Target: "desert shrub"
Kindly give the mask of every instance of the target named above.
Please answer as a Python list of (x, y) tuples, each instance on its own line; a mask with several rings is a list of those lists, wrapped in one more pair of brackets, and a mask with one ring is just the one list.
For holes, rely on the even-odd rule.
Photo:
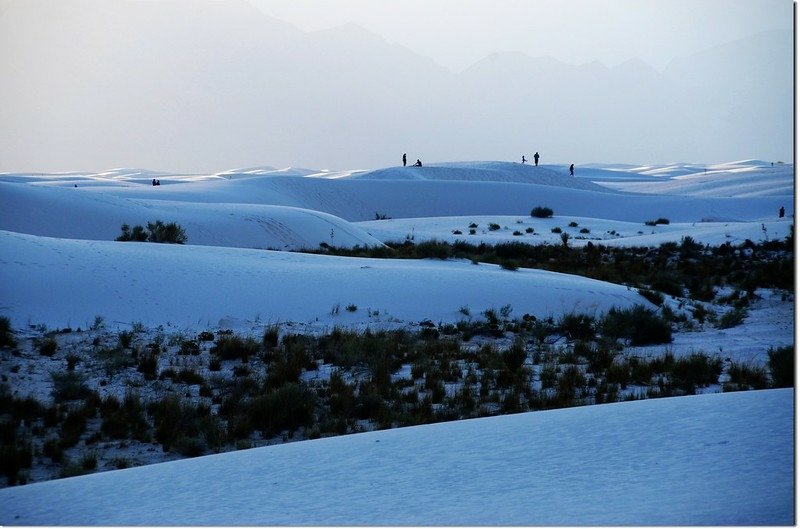
[(51, 357), (54, 355), (58, 348), (58, 344), (55, 338), (51, 336), (44, 339), (39, 343), (39, 353), (44, 356)]
[(86, 428), (86, 411), (82, 408), (74, 408), (69, 411), (61, 425), (60, 430), (60, 444), (63, 448), (67, 448), (76, 445), (79, 441)]
[(186, 457), (197, 457), (203, 455), (208, 450), (208, 446), (202, 437), (196, 436), (198, 437), (181, 437), (174, 442), (173, 450)]
[(118, 339), (119, 347), (125, 349), (130, 348), (134, 335), (133, 331), (121, 331), (118, 335)]
[(650, 284), (651, 289), (665, 293), (665, 294), (677, 297), (683, 296), (683, 288), (674, 275), (665, 273), (659, 273), (654, 276)]
[(254, 427), (267, 435), (273, 435), (285, 430), (292, 431), (300, 427), (309, 426), (313, 423), (314, 411), (314, 395), (304, 387), (298, 384), (287, 384), (262, 396), (254, 397), (249, 406), (249, 416)]
[(558, 234), (563, 232), (562, 228), (558, 227), (553, 227), (553, 229), (552, 227), (550, 232)]
[(102, 418), (101, 431), (111, 439), (134, 439), (144, 442), (150, 441), (150, 426), (147, 420), (144, 406), (138, 393), (128, 392), (121, 404), (114, 396), (106, 397), (101, 404), (100, 413)]
[(178, 371), (173, 379), (175, 382), (184, 383), (190, 385), (205, 385), (205, 380), (201, 374), (192, 369), (188, 368), (183, 368), (179, 371)]
[(209, 360), (209, 364), (208, 368), (210, 372), (211, 371), (216, 372), (221, 370), (221, 360), (218, 356), (214, 355), (213, 354)]
[(512, 346), (501, 353), (501, 357), (506, 367), (510, 372), (514, 373), (520, 369), (524, 363), (527, 357), (527, 353), (524, 346), (524, 343), (521, 339), (517, 339)]
[(199, 355), (201, 351), (200, 346), (197, 341), (191, 340), (182, 340), (178, 354), (183, 355), (189, 355), (194, 356)]
[(161, 219), (147, 224), (147, 230), (138, 224), (132, 228), (126, 224), (121, 225), (121, 235), (116, 238), (116, 241), (129, 242), (146, 242), (184, 244), (188, 241), (184, 228), (173, 222), (165, 224)]
[(356, 418), (363, 420), (372, 419), (378, 421), (386, 420), (385, 419), (389, 411), (385, 401), (381, 396), (375, 393), (361, 393), (356, 399), (353, 412)]
[(73, 371), (69, 371), (64, 373), (52, 373), (51, 376), (53, 383), (53, 388), (52, 395), (56, 403), (74, 400), (79, 400), (85, 398), (90, 392), (83, 375)]
[(742, 363), (732, 362), (728, 369), (728, 373), (730, 380), (724, 386), (724, 391), (734, 391), (756, 389), (766, 389), (769, 385), (766, 369), (764, 367)]
[(644, 297), (649, 301), (654, 304), (658, 306), (662, 305), (664, 301), (664, 295), (660, 292), (648, 289), (639, 289), (637, 292)]
[(136, 242), (146, 242), (148, 236), (143, 226), (139, 225), (135, 226), (132, 228), (127, 224), (122, 224), (121, 229), (121, 235), (116, 238), (116, 241), (125, 242), (135, 241)]
[(724, 329), (735, 327), (743, 323), (747, 315), (746, 309), (733, 308), (720, 316), (717, 322), (717, 328)]
[(214, 336), (213, 332), (207, 331), (203, 331), (198, 334), (198, 341), (212, 341), (214, 340)]
[(450, 258), (452, 255), (452, 246), (444, 241), (430, 240), (428, 241), (423, 241), (413, 246), (413, 254), (418, 258), (436, 258), (444, 260)]
[(680, 388), (690, 394), (694, 394), (697, 387), (703, 387), (717, 383), (722, 370), (722, 362), (720, 358), (716, 357), (711, 358), (704, 354), (700, 353), (694, 353), (686, 357), (675, 359), (670, 371), (672, 378), (672, 382), (676, 387)]
[(579, 233), (586, 234), (590, 233), (590, 229), (586, 228), (582, 228)]
[(567, 225), (572, 228), (578, 227), (578, 223), (574, 221), (572, 221)]
[(174, 222), (166, 224), (159, 220), (154, 221), (156, 222), (148, 223), (147, 227), (149, 231), (148, 242), (163, 243), (183, 244), (187, 242), (188, 238), (183, 228)]
[(139, 358), (137, 366), (137, 370), (143, 374), (146, 380), (153, 380), (157, 377), (158, 359), (158, 355), (151, 353), (141, 354)]
[(521, 236), (524, 234), (518, 230), (516, 230), (511, 234), (514, 236)]
[(67, 362), (67, 371), (74, 371), (77, 364), (81, 359), (81, 357), (72, 353), (68, 353), (65, 358)]
[(20, 471), (25, 468), (31, 468), (33, 459), (33, 455), (30, 442), (23, 442), (18, 445), (17, 444), (5, 445), (0, 446), (0, 472), (6, 476), (9, 485), (14, 485), (21, 481)]
[(200, 435), (199, 421), (198, 421), (201, 411), (199, 407), (183, 400), (175, 395), (168, 395), (148, 407), (155, 429), (155, 440), (162, 445), (163, 451), (170, 451), (178, 440), (185, 437), (194, 437)]
[(241, 359), (243, 362), (247, 362), (250, 356), (256, 355), (259, 351), (260, 347), (258, 343), (255, 339), (249, 337), (243, 338), (233, 335), (220, 335), (215, 344), (211, 349), (211, 353), (217, 355), (220, 359), (225, 360)]
[(505, 269), (506, 270), (514, 271), (518, 270), (519, 266), (517, 262), (513, 260), (503, 259), (505, 260), (501, 260), (500, 264), (501, 268)]
[(794, 349), (791, 345), (774, 349), (770, 348), (768, 352), (768, 366), (772, 379), (772, 387), (794, 387)]
[(346, 306), (346, 310), (349, 312), (356, 312), (358, 309), (357, 305), (353, 304), (349, 304)]
[(497, 223), (489, 223), (488, 225), (488, 229), (491, 231), (495, 231), (500, 230), (501, 226)]
[(264, 331), (262, 339), (262, 343), (265, 349), (268, 350), (277, 346), (279, 342), (279, 325), (269, 325)]
[(527, 227), (525, 230), (526, 233), (530, 234), (534, 233), (534, 228), (531, 227)]
[(531, 217), (540, 218), (549, 218), (553, 216), (553, 211), (550, 207), (537, 206), (532, 209), (530, 213)]
[(670, 223), (669, 219), (661, 217), (655, 220), (651, 220), (645, 221), (645, 224), (649, 226), (655, 226), (659, 224), (663, 224), (666, 225), (670, 224)]
[(672, 331), (670, 323), (655, 312), (648, 309), (641, 305), (637, 305), (627, 309), (612, 308), (605, 316), (601, 322), (600, 327), (603, 335), (613, 339), (623, 338), (629, 340), (630, 345), (637, 346), (670, 343), (672, 339)]
[(9, 318), (4, 316), (0, 316), (0, 347), (7, 347), (12, 348), (16, 347), (17, 343), (14, 337), (14, 332), (11, 326), (11, 322)]
[(64, 456), (64, 450), (60, 445), (57, 438), (49, 438), (43, 445), (42, 452), (46, 457), (50, 458), (53, 463), (58, 464), (62, 463)]
[(593, 338), (595, 334), (595, 318), (589, 314), (569, 313), (562, 316), (558, 323), (557, 330), (562, 334), (569, 339), (578, 340), (589, 340)]

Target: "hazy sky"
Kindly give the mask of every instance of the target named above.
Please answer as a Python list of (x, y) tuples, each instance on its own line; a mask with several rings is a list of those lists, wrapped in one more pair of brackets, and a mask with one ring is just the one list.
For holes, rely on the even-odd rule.
[(792, 28), (793, 6), (791, 0), (248, 0), (267, 14), (308, 31), (327, 28), (353, 21), (364, 27), (458, 72), (491, 53), (499, 51), (521, 51), (532, 56), (551, 56), (572, 65), (599, 60), (610, 67), (637, 56), (660, 70), (672, 59), (766, 30)]

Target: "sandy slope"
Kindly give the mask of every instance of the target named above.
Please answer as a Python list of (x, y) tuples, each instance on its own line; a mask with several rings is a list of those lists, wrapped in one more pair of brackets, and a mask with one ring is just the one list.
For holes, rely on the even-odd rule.
[(247, 450), (0, 490), (0, 523), (44, 525), (469, 525), (784, 525), (793, 523), (793, 390), (786, 389), (662, 399), (530, 413), (390, 430)]
[[(51, 327), (87, 327), (98, 314), (110, 322), (173, 326), (202, 329), (237, 320), (289, 321), (340, 324), (392, 319), (415, 321), (427, 318), (434, 321), (453, 322), (465, 317), (458, 310), (465, 306), (475, 314), (510, 303), (517, 316), (528, 313), (541, 317), (575, 311), (603, 312), (614, 306), (650, 303), (635, 292), (624, 287), (580, 277), (537, 270), (506, 271), (495, 265), (460, 262), (357, 259), (329, 256), (226, 248), (45, 238), (0, 231), (0, 244), (6, 250), (0, 257), (0, 279), (4, 292), (1, 310), (18, 326), (43, 323)], [(349, 314), (345, 306), (354, 304), (361, 310)], [(367, 314), (367, 309), (381, 313), (373, 318)]]

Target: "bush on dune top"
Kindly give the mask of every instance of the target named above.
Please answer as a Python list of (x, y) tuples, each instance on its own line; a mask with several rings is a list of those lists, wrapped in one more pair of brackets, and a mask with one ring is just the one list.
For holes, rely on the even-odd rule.
[(189, 240), (183, 227), (174, 222), (166, 223), (159, 220), (147, 224), (147, 229), (138, 224), (132, 228), (126, 223), (121, 226), (121, 235), (114, 240), (125, 242), (131, 241), (140, 242), (171, 243), (174, 244), (184, 244)]

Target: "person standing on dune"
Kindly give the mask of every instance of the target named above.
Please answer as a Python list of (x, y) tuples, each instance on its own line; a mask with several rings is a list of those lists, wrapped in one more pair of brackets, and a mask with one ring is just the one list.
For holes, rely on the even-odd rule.
[(402, 157), (402, 162), (404, 167), (406, 167), (407, 163), (407, 156), (405, 152)]
[(540, 158), (538, 151), (534, 154), (534, 158), (535, 166), (538, 166), (539, 156)]

